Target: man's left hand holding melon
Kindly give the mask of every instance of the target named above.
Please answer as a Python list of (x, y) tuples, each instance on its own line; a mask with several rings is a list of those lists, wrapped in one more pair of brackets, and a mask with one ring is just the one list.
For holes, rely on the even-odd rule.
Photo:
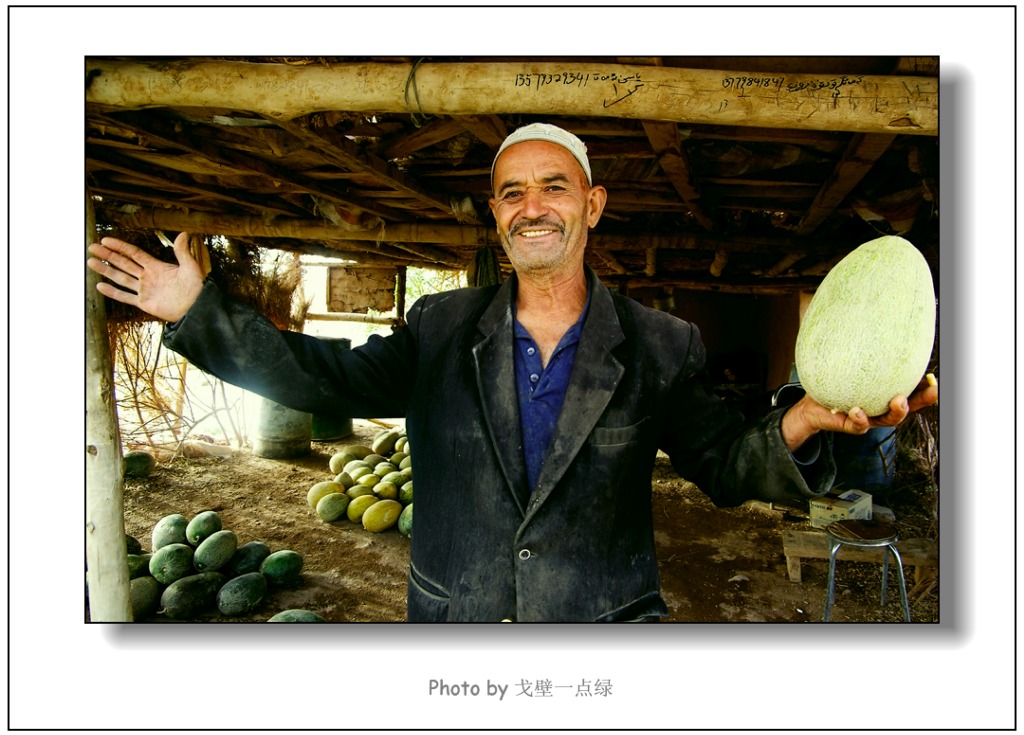
[(915, 391), (909, 396), (896, 396), (890, 402), (889, 412), (870, 418), (859, 408), (853, 408), (847, 413), (830, 410), (807, 395), (791, 407), (782, 420), (782, 436), (790, 451), (796, 451), (812, 436), (820, 431), (830, 431), (854, 434), (863, 434), (873, 427), (896, 426), (912, 413), (926, 407), (936, 404), (938, 400), (938, 380), (930, 373), (923, 378)]

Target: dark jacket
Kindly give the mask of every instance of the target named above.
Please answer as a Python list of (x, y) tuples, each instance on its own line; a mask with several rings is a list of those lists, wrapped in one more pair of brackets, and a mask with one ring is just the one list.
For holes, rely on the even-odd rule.
[(415, 517), (408, 585), (409, 621), (597, 621), (628, 620), (668, 614), (660, 593), (652, 520), (651, 479), (658, 448), (667, 452), (676, 470), (720, 505), (736, 505), (749, 498), (784, 500), (822, 494), (831, 486), (833, 468), (828, 455), (809, 486), (781, 440), (778, 411), (749, 426), (707, 389), (703, 346), (696, 326), (608, 291), (588, 269), (591, 301), (567, 395), (535, 491), (530, 495), (524, 469), (514, 377), (512, 307), (516, 278), (499, 287), (457, 290), (420, 298), (407, 313), (407, 325), (352, 350), (336, 352), (316, 338), (279, 330), (249, 309), (227, 301), (211, 281), (183, 320), (165, 331), (165, 344), (208, 372), (295, 409), (353, 417), (404, 417), (414, 458)]

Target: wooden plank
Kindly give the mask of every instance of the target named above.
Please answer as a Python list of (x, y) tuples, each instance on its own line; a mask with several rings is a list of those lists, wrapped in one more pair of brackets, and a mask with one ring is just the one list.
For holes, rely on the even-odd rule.
[[(783, 531), (783, 548), (786, 556), (789, 579), (794, 582), (802, 582), (801, 562), (804, 559), (829, 559), (829, 545), (827, 536), (824, 532), (814, 531)], [(913, 567), (915, 579), (921, 574), (920, 569), (938, 567), (938, 553), (936, 544), (932, 540), (921, 538), (901, 539), (896, 545), (904, 565)], [(881, 564), (884, 560), (885, 548), (861, 548), (842, 545), (837, 555), (837, 560), (873, 562)]]
[[(86, 102), (104, 109), (138, 109), (152, 107), (187, 107), (247, 110), (282, 121), (321, 111), (439, 115), (527, 114), (576, 115), (707, 124), (937, 136), (938, 132), (938, 81), (937, 77), (720, 71), (631, 64), (596, 64), (582, 61), (458, 63), (359, 63), (303, 66), (211, 60), (148, 61), (93, 58), (86, 61)], [(410, 84), (415, 85), (416, 95), (410, 100)]]

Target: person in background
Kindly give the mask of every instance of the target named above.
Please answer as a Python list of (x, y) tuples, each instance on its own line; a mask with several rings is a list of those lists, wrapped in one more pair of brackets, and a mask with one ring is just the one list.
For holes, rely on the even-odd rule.
[(209, 373), (297, 410), (350, 417), (405, 416), (410, 445), (416, 452), (416, 512), (408, 577), (408, 621), (646, 621), (668, 615), (660, 593), (651, 508), (651, 478), (658, 449), (668, 454), (675, 469), (721, 506), (735, 506), (749, 499), (790, 502), (822, 495), (831, 489), (835, 468), (822, 432), (864, 433), (873, 426), (899, 424), (909, 413), (937, 401), (937, 385), (925, 383), (909, 397), (895, 397), (887, 414), (869, 419), (860, 409), (835, 414), (808, 398), (747, 421), (713, 393), (698, 327), (609, 291), (583, 261), (589, 232), (601, 218), (608, 191), (593, 182), (585, 145), (573, 133), (539, 122), (514, 131), (501, 146), (493, 162), (491, 211), (514, 274), (501, 285), (461, 289), (422, 297), (409, 310), (405, 324), (386, 337), (372, 336), (365, 345), (338, 353), (314, 337), (278, 329), (249, 308), (228, 300), (212, 279), (205, 279), (182, 234), (174, 242), (177, 265), (162, 263), (133, 245), (109, 237), (91, 246), (88, 266), (108, 280), (97, 287), (107, 297), (135, 306), (165, 322), (163, 342)]

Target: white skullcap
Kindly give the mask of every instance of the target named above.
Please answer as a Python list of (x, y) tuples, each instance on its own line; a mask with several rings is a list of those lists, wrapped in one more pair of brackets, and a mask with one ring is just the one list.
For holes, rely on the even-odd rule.
[(556, 144), (568, 150), (580, 164), (586, 176), (588, 185), (592, 185), (592, 177), (590, 164), (587, 155), (586, 145), (577, 136), (557, 126), (545, 123), (534, 123), (517, 129), (504, 140), (495, 156), (491, 171), (492, 187), (493, 181), (494, 167), (498, 158), (505, 149), (515, 144), (527, 141), (543, 141)]

